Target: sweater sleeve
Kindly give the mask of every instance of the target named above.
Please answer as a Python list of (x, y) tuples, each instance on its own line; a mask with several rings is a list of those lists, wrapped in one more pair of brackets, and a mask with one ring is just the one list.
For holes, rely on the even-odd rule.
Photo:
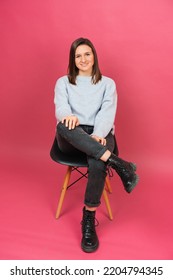
[(61, 121), (64, 117), (71, 115), (72, 115), (71, 107), (70, 106), (68, 100), (68, 93), (67, 88), (64, 77), (60, 78), (59, 78), (56, 83), (55, 88), (54, 102), (55, 106), (55, 114), (57, 121)]
[(102, 104), (100, 109), (96, 116), (94, 126), (94, 130), (92, 134), (101, 137), (105, 138), (113, 127), (114, 123), (115, 116), (117, 107), (117, 95), (116, 86), (113, 80), (111, 78), (106, 86), (106, 89), (104, 94)]

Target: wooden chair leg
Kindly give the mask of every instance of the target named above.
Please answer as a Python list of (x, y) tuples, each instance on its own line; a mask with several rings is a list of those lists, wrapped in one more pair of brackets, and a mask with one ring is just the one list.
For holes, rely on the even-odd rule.
[(65, 175), (64, 182), (62, 187), (60, 196), (57, 209), (56, 214), (56, 219), (58, 219), (60, 215), (61, 210), (65, 195), (69, 182), (72, 170), (72, 167), (70, 166), (68, 166), (67, 171)]
[(108, 176), (106, 176), (106, 178), (105, 182), (106, 188), (109, 193), (112, 193), (112, 190)]
[(105, 201), (106, 206), (109, 216), (110, 220), (113, 220), (113, 216), (110, 204), (106, 189), (104, 188), (103, 192), (103, 196)]

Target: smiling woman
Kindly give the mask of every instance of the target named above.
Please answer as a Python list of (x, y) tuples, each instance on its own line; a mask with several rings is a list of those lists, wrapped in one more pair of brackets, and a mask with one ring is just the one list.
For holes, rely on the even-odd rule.
[(54, 98), (57, 123), (57, 132), (56, 137), (59, 147), (63, 152), (75, 155), (81, 153), (85, 153), (87, 157), (88, 167), (88, 180), (85, 193), (82, 223), (82, 235), (81, 247), (86, 252), (93, 252), (99, 247), (99, 242), (95, 228), (95, 213), (97, 208), (100, 204), (100, 201), (104, 187), (107, 173), (107, 167), (110, 166), (118, 173), (123, 183), (125, 189), (129, 194), (138, 182), (138, 177), (135, 172), (137, 167), (134, 164), (123, 160), (113, 153), (114, 147), (114, 143), (113, 129), (117, 103), (117, 96), (116, 87), (114, 81), (108, 77), (102, 76), (99, 67), (96, 51), (92, 43), (87, 39), (83, 38), (79, 38), (72, 43), (70, 51), (68, 75), (58, 79), (55, 88), (55, 98)]

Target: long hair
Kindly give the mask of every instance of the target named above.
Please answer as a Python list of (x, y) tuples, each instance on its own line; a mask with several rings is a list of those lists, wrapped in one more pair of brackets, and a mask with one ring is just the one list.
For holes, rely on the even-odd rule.
[(72, 84), (76, 85), (76, 76), (78, 75), (79, 71), (75, 64), (75, 54), (76, 50), (79, 45), (85, 45), (89, 46), (92, 50), (94, 57), (94, 63), (92, 71), (92, 82), (95, 84), (99, 82), (101, 80), (102, 76), (102, 75), (99, 68), (98, 59), (96, 51), (94, 46), (90, 40), (86, 38), (79, 38), (74, 41), (71, 46), (69, 56), (68, 75), (69, 82)]

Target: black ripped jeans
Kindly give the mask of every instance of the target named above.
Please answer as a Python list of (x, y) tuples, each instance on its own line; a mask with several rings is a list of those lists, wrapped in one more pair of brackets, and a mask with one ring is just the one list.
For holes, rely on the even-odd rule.
[(86, 188), (84, 200), (84, 204), (90, 207), (96, 207), (100, 205), (100, 201), (102, 193), (104, 188), (105, 180), (107, 173), (107, 168), (106, 163), (99, 159), (104, 154), (106, 150), (113, 152), (115, 143), (114, 141), (114, 137), (111, 132), (107, 135), (106, 140), (106, 146), (104, 146), (99, 143), (90, 136), (93, 131), (93, 126), (82, 125), (78, 126), (71, 130), (63, 124), (60, 121), (57, 126), (57, 130), (56, 137), (59, 146), (62, 152), (72, 154), (80, 153), (84, 153), (87, 155), (88, 167), (88, 180)]

